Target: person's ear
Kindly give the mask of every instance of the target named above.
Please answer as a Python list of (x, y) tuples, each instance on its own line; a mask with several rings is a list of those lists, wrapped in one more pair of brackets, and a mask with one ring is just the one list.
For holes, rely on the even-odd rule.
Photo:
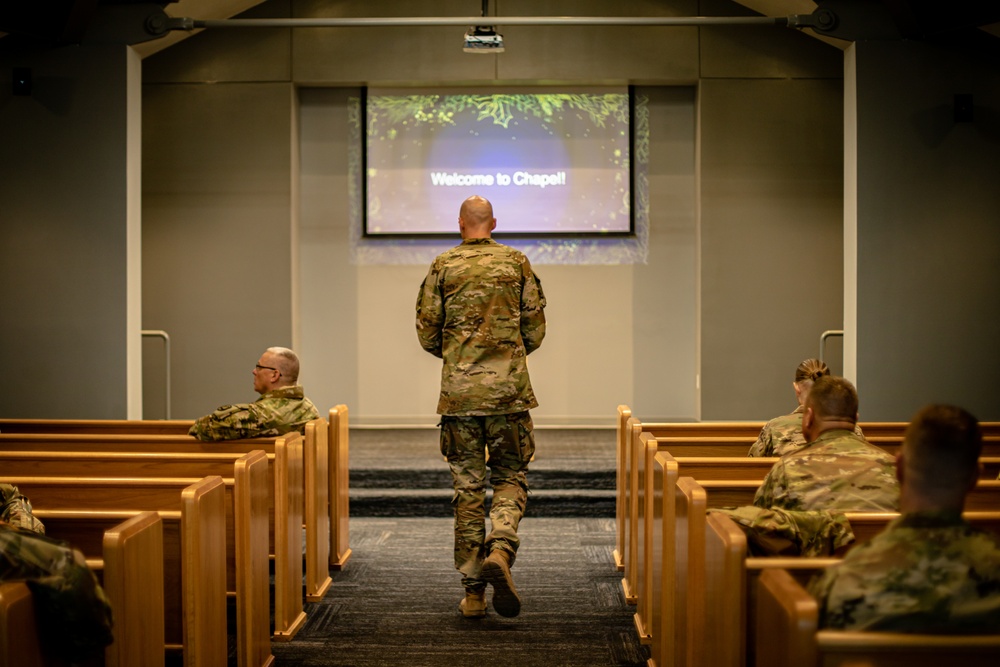
[(496, 218), (492, 218), (490, 229), (491, 232), (495, 230), (497, 223), (497, 222)]

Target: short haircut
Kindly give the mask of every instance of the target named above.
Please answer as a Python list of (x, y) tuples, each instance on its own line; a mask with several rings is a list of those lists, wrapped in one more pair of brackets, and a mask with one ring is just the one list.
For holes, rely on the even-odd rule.
[(279, 371), (284, 379), (291, 384), (297, 383), (300, 370), (300, 363), (298, 357), (295, 352), (288, 348), (280, 347), (271, 347), (266, 350), (278, 358)]
[(815, 381), (806, 400), (806, 407), (812, 407), (815, 417), (832, 420), (856, 422), (859, 403), (856, 389), (850, 381), (842, 377), (830, 375), (824, 375)]
[(982, 445), (982, 433), (977, 419), (964, 409), (953, 405), (931, 404), (918, 411), (906, 429), (903, 446), (903, 459), (907, 475), (906, 479), (924, 485), (930, 484), (939, 488), (964, 491), (971, 476), (977, 474)]

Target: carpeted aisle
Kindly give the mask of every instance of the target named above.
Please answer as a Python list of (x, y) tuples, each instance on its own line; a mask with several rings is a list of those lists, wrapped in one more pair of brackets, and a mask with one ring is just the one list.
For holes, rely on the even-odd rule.
[(522, 613), (512, 620), (495, 614), (491, 605), (486, 619), (464, 619), (456, 608), (463, 593), (458, 575), (452, 565), (452, 521), (447, 518), (371, 518), (352, 519), (351, 536), (353, 555), (344, 571), (333, 574), (333, 584), (324, 601), (307, 606), (308, 622), (292, 642), (272, 644), (277, 665), (360, 667), (395, 665), (418, 667), (457, 666), (482, 667), (645, 666), (649, 651), (639, 644), (631, 618), (635, 608), (625, 605), (620, 585), (621, 575), (613, 566), (614, 521), (606, 518), (525, 518), (521, 524), (522, 545), (513, 573), (522, 598)]
[(343, 572), (332, 572), (333, 583), (324, 601), (306, 606), (307, 624), (290, 643), (271, 643), (277, 666), (317, 666), (362, 667), (400, 665), (411, 667), (644, 667), (649, 650), (639, 644), (633, 621), (634, 607), (626, 605), (612, 558), (614, 543), (615, 430), (611, 429), (536, 429), (536, 455), (528, 476), (531, 490), (519, 533), (523, 542), (513, 571), (522, 599), (522, 613), (514, 619), (500, 617), (490, 608), (486, 619), (464, 619), (457, 608), (464, 593), (454, 566), (450, 474), (440, 454), (437, 429), (361, 428), (350, 433), (350, 540), (352, 556)]

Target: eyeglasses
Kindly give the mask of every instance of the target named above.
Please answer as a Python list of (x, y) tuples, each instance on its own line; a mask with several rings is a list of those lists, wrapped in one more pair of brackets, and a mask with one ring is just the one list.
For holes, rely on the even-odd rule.
[(267, 370), (278, 371), (279, 369), (272, 367), (263, 366), (259, 364), (255, 364), (255, 370), (258, 371), (263, 370)]

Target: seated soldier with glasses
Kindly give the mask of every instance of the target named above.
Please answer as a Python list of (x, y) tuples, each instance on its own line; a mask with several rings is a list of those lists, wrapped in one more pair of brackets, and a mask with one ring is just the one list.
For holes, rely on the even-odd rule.
[(262, 396), (254, 402), (221, 406), (215, 411), (196, 420), (188, 433), (202, 440), (211, 441), (276, 436), (295, 430), (301, 431), (306, 423), (318, 417), (318, 411), (310, 400), (304, 396), (304, 390), (298, 383), (299, 359), (291, 349), (280, 347), (270, 347), (262, 354), (253, 371), (254, 389)]

